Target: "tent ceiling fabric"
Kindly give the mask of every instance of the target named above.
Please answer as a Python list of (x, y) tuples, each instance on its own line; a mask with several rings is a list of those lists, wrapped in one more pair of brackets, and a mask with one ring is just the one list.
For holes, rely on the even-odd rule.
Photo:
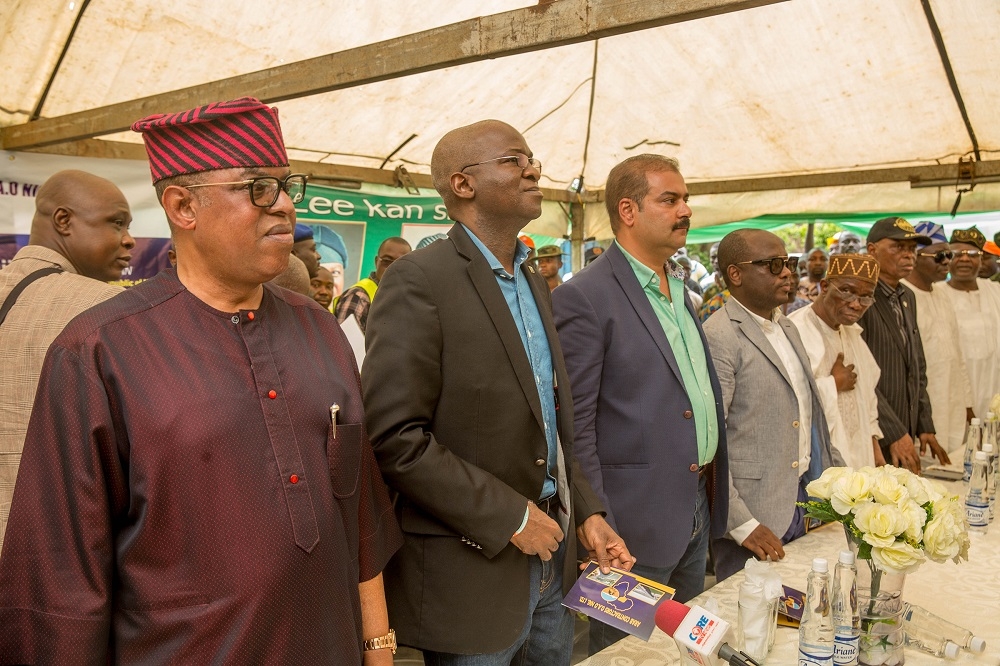
[[(795, 0), (598, 40), (443, 69), (279, 103), (285, 138), (293, 158), (375, 168), (412, 134), (417, 134), (385, 165), (428, 173), (431, 149), (446, 130), (484, 118), (499, 118), (522, 130), (544, 166), (543, 185), (562, 188), (582, 172), (588, 189), (601, 189), (612, 165), (630, 155), (654, 151), (678, 158), (688, 181), (713, 180), (957, 162), (973, 149), (919, 0)], [(475, 0), (404, 3), (387, 0), (293, 1), (279, 6), (259, 0), (207, 3), (194, 0), (91, 0), (49, 93), (41, 116), (52, 117), (173, 90), (351, 48), (471, 18), (529, 6), (525, 0)], [(1000, 3), (995, 0), (930, 0), (984, 160), (997, 159), (1000, 149)], [(0, 126), (26, 122), (40, 97), (79, 10), (80, 0), (4, 0), (0, 54), (6, 73), (0, 81)], [(716, 224), (768, 213), (876, 210), (949, 210), (955, 197), (946, 190), (911, 190), (903, 184), (704, 196), (693, 201), (696, 225)], [(978, 189), (963, 200), (962, 210), (998, 209), (997, 192)], [(590, 145), (585, 152), (594, 50), (598, 55)], [(588, 206), (588, 234), (606, 235), (598, 206)], [(122, 133), (103, 138), (136, 142), (138, 136)]]

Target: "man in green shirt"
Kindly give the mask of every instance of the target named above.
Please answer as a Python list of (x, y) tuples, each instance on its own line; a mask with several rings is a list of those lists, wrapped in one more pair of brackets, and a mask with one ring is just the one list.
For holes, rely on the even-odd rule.
[[(575, 421), (575, 452), (582, 470), (608, 510), (606, 518), (628, 544), (636, 558), (635, 573), (674, 587), (678, 601), (686, 602), (703, 591), (708, 541), (725, 533), (728, 508), (728, 465), (720, 387), (696, 313), (684, 289), (684, 274), (670, 258), (686, 241), (691, 216), (686, 185), (675, 161), (656, 155), (641, 155), (627, 159), (612, 169), (606, 185), (606, 203), (616, 241), (608, 250), (553, 293), (553, 309), (573, 393)], [(591, 622), (590, 648), (592, 653), (622, 638), (624, 634), (603, 624)]]

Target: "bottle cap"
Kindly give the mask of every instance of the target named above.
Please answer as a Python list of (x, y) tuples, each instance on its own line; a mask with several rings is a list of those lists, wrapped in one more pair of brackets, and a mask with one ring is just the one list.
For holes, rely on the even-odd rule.
[(950, 659), (956, 659), (960, 652), (960, 647), (956, 644), (950, 641), (946, 641), (944, 648), (944, 657)]
[(981, 422), (979, 418), (975, 417), (973, 417), (969, 423), (973, 426), (977, 426), (981, 425)]
[(986, 648), (986, 644), (985, 640), (979, 637), (973, 636), (970, 642), (970, 651), (977, 653), (983, 653)]
[(824, 558), (815, 558), (812, 562), (812, 571), (820, 573), (828, 573), (828, 561)]
[(840, 563), (849, 565), (855, 563), (855, 557), (852, 551), (840, 551), (839, 560)]
[(974, 457), (976, 461), (986, 461), (987, 459), (987, 455), (985, 451), (975, 451), (975, 455)]

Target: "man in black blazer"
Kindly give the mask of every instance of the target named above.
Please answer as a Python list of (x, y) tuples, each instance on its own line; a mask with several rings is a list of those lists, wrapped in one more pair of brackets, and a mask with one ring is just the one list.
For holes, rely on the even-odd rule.
[(423, 649), (425, 664), (509, 664), (569, 665), (572, 649), (572, 616), (560, 603), (575, 579), (576, 539), (604, 565), (631, 567), (631, 555), (603, 517), (603, 508), (574, 461), (572, 397), (552, 316), (549, 289), (527, 259), (528, 249), (517, 237), (521, 228), (541, 214), (540, 165), (517, 130), (499, 121), (485, 121), (447, 133), (434, 149), (431, 168), (435, 186), (456, 223), (446, 238), (401, 258), (386, 271), (369, 315), (362, 378), (368, 431), (385, 480), (395, 495), (396, 513), (404, 534), (404, 545), (385, 570), (389, 616), (400, 643)]
[(893, 465), (906, 468), (915, 473), (920, 471), (920, 460), (915, 448), (915, 441), (919, 440), (921, 453), (929, 446), (939, 460), (947, 460), (947, 455), (936, 440), (929, 397), (927, 393), (926, 367), (922, 343), (917, 323), (916, 302), (913, 292), (899, 281), (909, 275), (915, 263), (917, 242), (928, 246), (932, 240), (916, 233), (909, 221), (899, 217), (888, 217), (875, 222), (867, 237), (867, 252), (878, 261), (880, 270), (874, 305), (868, 309), (858, 322), (863, 329), (862, 335), (882, 371), (876, 388), (879, 426), (885, 436), (880, 442), (885, 459)]
[[(720, 539), (726, 532), (728, 500), (728, 461), (721, 390), (700, 322), (684, 286), (684, 273), (670, 257), (685, 244), (690, 222), (686, 185), (675, 161), (656, 155), (638, 155), (613, 167), (606, 184), (606, 203), (616, 241), (603, 255), (553, 292), (553, 309), (573, 389), (575, 421), (575, 450), (582, 469), (608, 511), (607, 521), (625, 538), (638, 561), (634, 573), (674, 587), (678, 601), (685, 602), (703, 592), (710, 535)], [(626, 636), (624, 632), (598, 622), (590, 622), (590, 654)]]

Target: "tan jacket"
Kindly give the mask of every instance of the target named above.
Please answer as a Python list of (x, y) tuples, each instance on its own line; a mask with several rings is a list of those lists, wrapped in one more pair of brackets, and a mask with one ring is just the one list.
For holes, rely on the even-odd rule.
[(41, 268), (60, 266), (65, 272), (46, 276), (37, 280), (24, 290), (0, 327), (0, 444), (0, 547), (1, 551), (22, 448), (42, 364), (49, 345), (75, 316), (95, 305), (121, 292), (121, 288), (79, 275), (67, 259), (55, 251), (36, 245), (29, 245), (22, 248), (0, 273), (0, 304), (4, 301), (12, 289), (27, 275)]

